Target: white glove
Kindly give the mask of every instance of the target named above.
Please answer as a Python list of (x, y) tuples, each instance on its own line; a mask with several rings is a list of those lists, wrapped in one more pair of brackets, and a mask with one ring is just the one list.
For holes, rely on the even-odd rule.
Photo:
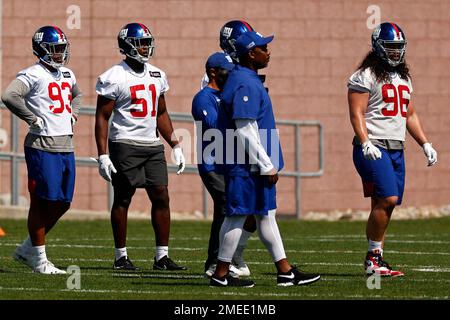
[(185, 167), (185, 160), (181, 147), (177, 145), (173, 149), (173, 154), (176, 166), (177, 165), (178, 165), (178, 169), (177, 173), (178, 175), (182, 173), (184, 171)]
[(428, 162), (428, 166), (431, 166), (437, 163), (437, 153), (435, 149), (433, 148), (431, 143), (424, 143), (422, 147), (423, 147), (424, 154), (426, 155)]
[(31, 123), (30, 128), (32, 131), (39, 132), (43, 130), (44, 128), (44, 122), (42, 118), (38, 117), (36, 117), (36, 119)]
[(368, 140), (362, 144), (362, 148), (365, 159), (370, 160), (374, 160), (381, 159), (382, 155), (381, 151), (374, 145), (372, 143), (370, 140)]
[(112, 180), (111, 174), (113, 173), (117, 173), (117, 171), (114, 166), (109, 157), (109, 155), (105, 154), (101, 155), (98, 160), (99, 166), (99, 173), (106, 181), (111, 182)]

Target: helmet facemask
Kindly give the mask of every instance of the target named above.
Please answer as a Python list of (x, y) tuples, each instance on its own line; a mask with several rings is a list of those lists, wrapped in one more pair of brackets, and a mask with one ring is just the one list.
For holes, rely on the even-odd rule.
[(56, 43), (52, 43), (44, 42), (40, 43), (40, 47), (44, 50), (45, 54), (40, 60), (54, 68), (58, 68), (63, 66), (67, 64), (69, 60), (70, 54), (70, 44), (66, 41), (64, 42)]
[(390, 66), (395, 67), (404, 62), (407, 42), (405, 40), (393, 41), (378, 39), (376, 42), (377, 47), (379, 56), (389, 64)]
[(127, 38), (123, 40), (130, 45), (131, 49), (129, 53), (124, 53), (129, 57), (136, 60), (142, 64), (146, 63), (149, 59), (153, 57), (155, 49), (153, 36), (145, 36), (147, 37), (131, 38)]
[(226, 54), (228, 54), (235, 62), (239, 62), (239, 60), (236, 49), (235, 44), (236, 40), (234, 39), (227, 39), (226, 42), (227, 46), (222, 47), (222, 48)]

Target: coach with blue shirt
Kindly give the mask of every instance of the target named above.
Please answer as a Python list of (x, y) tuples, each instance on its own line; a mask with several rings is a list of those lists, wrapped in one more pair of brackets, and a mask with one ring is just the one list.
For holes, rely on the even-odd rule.
[(210, 281), (210, 286), (225, 287), (229, 286), (250, 287), (254, 286), (254, 281), (235, 278), (229, 274), (228, 268), (242, 232), (246, 216), (254, 214), (256, 217), (258, 234), (270, 254), (277, 269), (277, 284), (281, 286), (304, 285), (312, 283), (320, 279), (320, 275), (303, 273), (288, 262), (281, 237), (275, 217), (276, 209), (276, 184), (278, 180), (278, 172), (284, 167), (283, 158), (270, 98), (258, 75), (258, 70), (267, 67), (270, 59), (270, 52), (267, 46), (275, 37), (265, 37), (254, 31), (243, 33), (235, 43), (240, 63), (232, 70), (224, 87), (218, 121), (220, 129), (224, 137), (225, 161), (224, 169), (226, 202), (225, 217), (220, 233), (220, 245), (216, 270)]

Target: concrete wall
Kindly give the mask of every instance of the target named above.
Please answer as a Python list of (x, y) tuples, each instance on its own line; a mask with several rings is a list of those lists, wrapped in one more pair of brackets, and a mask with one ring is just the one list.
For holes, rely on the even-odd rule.
[[(2, 46), (3, 50), (1, 79), (4, 87), (15, 77), (16, 72), (34, 62), (30, 40), (34, 31), (42, 25), (56, 24), (65, 31), (71, 43), (72, 54), (69, 67), (73, 69), (86, 98), (85, 103), (91, 105), (95, 103), (95, 82), (98, 75), (121, 59), (116, 42), (116, 36), (122, 25), (134, 21), (142, 22), (151, 28), (156, 40), (156, 56), (151, 62), (167, 72), (171, 88), (167, 96), (168, 107), (170, 111), (190, 112), (191, 99), (198, 90), (206, 57), (218, 48), (218, 31), (225, 22), (232, 19), (244, 19), (262, 34), (276, 34), (275, 41), (271, 44), (272, 60), (265, 72), (277, 119), (308, 120), (319, 120), (325, 127), (325, 173), (322, 178), (303, 179), (302, 184), (302, 211), (326, 211), (351, 208), (364, 209), (369, 207), (369, 200), (363, 199), (360, 180), (352, 164), (351, 151), (352, 130), (348, 118), (346, 80), (369, 49), (371, 31), (367, 26), (369, 5), (376, 5), (381, 9), (381, 21), (394, 21), (402, 27), (408, 38), (407, 60), (411, 65), (414, 89), (413, 100), (429, 138), (439, 152), (439, 164), (428, 169), (421, 149), (410, 137), (407, 146), (407, 183), (403, 206), (434, 205), (448, 204), (450, 200), (449, 98), (450, 75), (450, 0), (400, 0), (396, 1), (330, 0), (253, 1), (241, 0), (216, 1), (210, 0), (185, 1), (25, 0), (3, 0)], [(106, 208), (105, 184), (94, 169), (78, 169), (76, 193), (73, 208), (99, 210)], [(201, 209), (201, 183), (199, 177), (192, 175), (170, 175), (170, 190), (172, 210), (191, 212)], [(92, 118), (82, 117), (75, 130), (78, 157), (96, 155)], [(303, 135), (302, 171), (317, 169), (317, 134), (306, 129)], [(294, 180), (284, 177), (279, 183), (278, 196), (280, 212), (294, 213)], [(288, 169), (294, 170), (293, 131), (282, 127), (282, 141)], [(68, 30), (66, 8), (74, 4), (81, 8), (81, 29)], [(9, 193), (9, 166), (3, 162), (0, 166), (0, 193)], [(131, 210), (149, 210), (150, 205), (143, 192), (138, 192)], [(23, 166), (21, 178), (22, 194), (26, 196), (26, 170)], [(2, 110), (3, 129), (9, 129), (9, 114)], [(181, 128), (184, 124), (176, 123), (174, 127)]]

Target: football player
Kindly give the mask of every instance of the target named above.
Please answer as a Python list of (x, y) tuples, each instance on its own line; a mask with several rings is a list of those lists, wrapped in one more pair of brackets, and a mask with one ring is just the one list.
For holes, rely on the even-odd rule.
[(429, 167), (437, 163), (437, 153), (423, 131), (418, 115), (411, 101), (411, 95), (413, 91), (409, 69), (405, 59), (406, 47), (407, 43), (405, 34), (397, 24), (385, 22), (374, 29), (372, 36), (372, 49), (366, 56), (357, 70), (350, 78), (348, 82), (348, 99), (351, 123), (355, 134), (353, 141), (353, 160), (357, 171), (361, 177), (365, 197), (371, 197), (371, 209), (366, 228), (366, 234), (368, 241), (368, 250), (365, 260), (365, 271), (367, 275), (377, 274), (381, 276), (404, 276), (403, 271), (393, 270), (383, 257), (383, 250), (386, 231), (394, 208), (402, 203), (405, 181), (404, 145), (406, 129), (423, 149)]
[[(249, 31), (253, 31), (252, 25), (243, 20), (231, 20), (224, 24), (220, 30), (219, 35), (219, 44), (224, 53), (236, 64), (239, 60), (235, 45), (236, 39), (242, 34)], [(256, 222), (254, 216), (248, 216), (244, 226), (240, 241), (237, 248), (230, 265), (230, 270), (234, 273), (240, 276), (249, 276), (250, 272), (249, 268), (244, 259), (243, 253), (249, 238), (256, 229)], [(219, 245), (218, 239), (221, 224), (224, 218), (215, 213), (213, 217), (213, 222), (211, 226), (208, 250), (208, 257), (205, 263), (205, 274), (209, 277), (213, 274), (216, 264)], [(219, 204), (221, 196), (217, 196), (217, 185), (223, 186), (219, 189), (223, 193), (224, 180), (222, 174), (217, 172), (213, 173), (211, 169), (208, 173), (214, 175), (216, 183), (215, 186), (216, 191), (214, 197), (210, 190), (209, 192), (213, 198), (215, 204)], [(207, 70), (201, 82), (202, 89), (211, 84)], [(199, 163), (200, 174), (204, 183), (208, 190), (212, 189), (204, 182), (209, 180), (202, 176), (201, 170), (205, 168)], [(201, 121), (210, 117), (204, 117), (199, 112), (196, 120)], [(203, 123), (203, 128), (207, 128), (209, 123)], [(207, 122), (211, 123), (211, 117)], [(217, 121), (216, 117), (212, 120)], [(223, 213), (224, 208), (220, 209)], [(226, 204), (222, 202), (223, 207)]]
[[(217, 267), (210, 281), (210, 286), (223, 287), (233, 286), (246, 287), (253, 287), (254, 281), (233, 277), (229, 271), (229, 266), (240, 239), (245, 221), (248, 215), (255, 215), (258, 234), (271, 256), (277, 270), (277, 286), (306, 285), (320, 280), (320, 275), (303, 273), (288, 262), (275, 216), (276, 212), (276, 184), (278, 180), (278, 173), (283, 167), (283, 158), (270, 98), (258, 74), (258, 70), (267, 67), (270, 59), (270, 52), (267, 45), (273, 40), (273, 36), (265, 38), (253, 30), (242, 34), (235, 43), (239, 63), (231, 72), (223, 89), (221, 104), (219, 109), (218, 124), (223, 136), (226, 147), (224, 168), (226, 201), (225, 218), (220, 231), (220, 243)], [(228, 153), (230, 143), (234, 146), (234, 152)], [(234, 130), (234, 135), (229, 135), (229, 130)], [(240, 156), (244, 150), (245, 157)]]
[(65, 34), (61, 29), (55, 26), (45, 26), (38, 29), (34, 34), (32, 40), (33, 53), (39, 59), (37, 63), (19, 72), (16, 79), (12, 81), (2, 96), (2, 100), (11, 111), (30, 126), (24, 143), (25, 155), (28, 172), (28, 188), (30, 195), (30, 206), (28, 220), (28, 227), (29, 237), (14, 252), (14, 258), (32, 268), (34, 272), (46, 274), (65, 274), (66, 272), (56, 267), (47, 259), (45, 247), (45, 236), (52, 228), (63, 214), (69, 209), (73, 196), (75, 180), (75, 164), (73, 138), (73, 126), (77, 118), (78, 111), (81, 105), (81, 92), (77, 84), (74, 73), (69, 69), (65, 67), (69, 58), (69, 43)]
[[(243, 33), (250, 31), (254, 31), (250, 24), (243, 20), (231, 20), (224, 24), (220, 30), (219, 35), (219, 44), (224, 53), (230, 56), (234, 63), (238, 63), (238, 57), (236, 53), (235, 43), (237, 38)], [(201, 81), (201, 89), (209, 85), (209, 81), (206, 71)]]
[[(206, 134), (208, 130), (217, 128), (217, 118), (221, 97), (221, 92), (228, 76), (228, 72), (234, 68), (231, 58), (223, 52), (216, 52), (207, 59), (205, 66), (207, 76), (210, 83), (194, 96), (192, 104), (192, 115), (197, 125), (198, 137), (202, 137)], [(217, 257), (219, 246), (219, 232), (224, 219), (225, 201), (225, 184), (223, 175), (219, 173), (214, 151), (209, 154), (205, 154), (210, 142), (200, 138), (197, 144), (199, 157), (198, 162), (198, 170), (203, 183), (211, 196), (214, 203), (213, 222), (212, 220), (208, 249), (208, 256), (204, 266), (206, 276), (211, 277), (214, 272), (217, 262)], [(234, 265), (232, 271), (236, 273), (241, 273)]]
[[(167, 166), (164, 153), (164, 147), (159, 135), (165, 139), (173, 150), (175, 161), (179, 167), (177, 174), (183, 173), (185, 161), (179, 142), (173, 132), (172, 124), (166, 107), (165, 94), (169, 89), (166, 73), (147, 62), (154, 54), (155, 47), (153, 35), (145, 25), (138, 23), (131, 23), (124, 26), (118, 34), (118, 43), (121, 53), (125, 55), (125, 59), (99, 76), (96, 86), (96, 91), (98, 95), (95, 126), (95, 135), (98, 151), (99, 173), (107, 181), (111, 181), (114, 189), (114, 198), (111, 214), (111, 221), (115, 245), (114, 269), (138, 270), (128, 257), (126, 246), (127, 220), (128, 207), (137, 188), (145, 188), (152, 205), (151, 214), (156, 243), (156, 253), (154, 259), (153, 270), (186, 270), (186, 267), (176, 264), (169, 256), (168, 248), (170, 228), (170, 216)], [(111, 124), (107, 124), (112, 115)]]

